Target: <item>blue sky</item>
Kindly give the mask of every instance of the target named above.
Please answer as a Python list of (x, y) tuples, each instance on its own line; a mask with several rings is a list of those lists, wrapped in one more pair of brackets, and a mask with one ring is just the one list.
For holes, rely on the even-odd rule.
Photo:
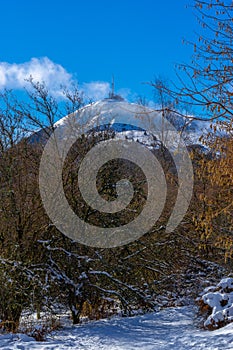
[(186, 5), (193, 2), (189, 0), (169, 0), (165, 1), (149, 0), (140, 1), (120, 0), (113, 2), (105, 0), (56, 0), (0, 0), (1, 11), (0, 32), (1, 39), (0, 62), (0, 88), (9, 87), (20, 89), (25, 83), (24, 78), (32, 74), (35, 78), (44, 80), (50, 88), (58, 92), (60, 83), (68, 85), (74, 80), (78, 80), (82, 89), (93, 99), (100, 98), (107, 93), (112, 74), (115, 75), (116, 89), (130, 99), (142, 94), (151, 99), (151, 88), (141, 83), (148, 82), (158, 75), (170, 79), (175, 79), (174, 64), (180, 62), (189, 62), (192, 51), (192, 47), (182, 44), (182, 38), (194, 39), (194, 31), (198, 31), (198, 26), (191, 8), (186, 9)]

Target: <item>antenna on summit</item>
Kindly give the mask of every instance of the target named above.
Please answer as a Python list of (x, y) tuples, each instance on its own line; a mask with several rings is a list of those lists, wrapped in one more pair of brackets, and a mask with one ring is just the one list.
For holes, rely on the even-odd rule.
[(112, 75), (112, 97), (114, 97), (115, 93), (115, 84), (114, 75)]
[(114, 75), (112, 75), (111, 90), (111, 92), (109, 94), (109, 98), (113, 99), (115, 95), (115, 86)]
[(123, 101), (124, 99), (119, 95), (115, 94), (115, 82), (114, 75), (112, 75), (111, 90), (109, 93), (109, 95), (108, 99), (109, 99), (117, 101)]

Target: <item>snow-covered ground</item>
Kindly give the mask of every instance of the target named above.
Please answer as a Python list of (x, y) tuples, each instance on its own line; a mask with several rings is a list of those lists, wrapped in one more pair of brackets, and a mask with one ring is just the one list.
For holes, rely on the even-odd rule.
[(212, 312), (207, 319), (204, 324), (205, 327), (210, 328), (218, 328), (219, 325), (228, 323), (233, 321), (233, 278), (225, 278), (220, 281), (217, 286), (211, 286), (205, 289), (201, 298), (205, 305), (209, 305), (212, 310)]
[(36, 342), (31, 338), (24, 335), (0, 335), (0, 348), (11, 350), (19, 349), (23, 350), (40, 349), (53, 350), (57, 349), (96, 350), (133, 350), (137, 349), (144, 350), (174, 350), (189, 349), (228, 350), (233, 349), (233, 324), (230, 324), (223, 328), (213, 331), (206, 331), (198, 329), (194, 324), (195, 314), (195, 310), (193, 306), (173, 308), (164, 309), (160, 312), (147, 314), (130, 318), (121, 318), (117, 317), (110, 320), (103, 320), (66, 328), (55, 333), (49, 336), (45, 342)]

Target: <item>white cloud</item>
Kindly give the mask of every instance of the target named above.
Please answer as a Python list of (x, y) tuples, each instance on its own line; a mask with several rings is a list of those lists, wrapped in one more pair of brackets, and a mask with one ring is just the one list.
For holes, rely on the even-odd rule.
[(44, 82), (49, 90), (53, 95), (57, 96), (61, 94), (61, 85), (64, 85), (68, 87), (72, 84), (73, 80), (72, 75), (65, 70), (61, 65), (55, 63), (46, 57), (41, 58), (32, 58), (30, 61), (19, 64), (14, 63), (0, 62), (0, 89), (8, 88), (17, 89), (22, 89), (29, 84), (25, 81), (31, 76), (36, 82)]
[[(43, 57), (41, 58), (32, 58), (30, 61), (18, 64), (16, 63), (0, 62), (0, 90), (5, 88), (22, 90), (25, 87), (29, 87), (27, 80), (28, 78), (32, 77), (35, 82), (45, 83), (46, 86), (51, 94), (56, 97), (63, 97), (61, 86), (64, 86), (68, 89), (72, 89), (73, 83), (77, 83), (76, 78), (71, 74), (61, 65), (53, 62), (47, 57)], [(95, 101), (108, 97), (111, 88), (109, 82), (99, 81), (93, 81), (91, 82), (86, 82), (79, 85), (80, 91), (83, 92), (85, 99)], [(130, 90), (126, 89), (122, 89), (118, 92), (122, 97), (126, 98), (130, 96)]]
[[(103, 99), (108, 97), (110, 92), (111, 92), (111, 85), (109, 82), (99, 81), (92, 81), (94, 82), (83, 83), (80, 87), (83, 92), (86, 99), (89, 99), (94, 101)], [(122, 88), (116, 91), (115, 90), (115, 94), (119, 95), (125, 99), (128, 100), (136, 100), (136, 95), (132, 93), (130, 89), (126, 88)]]
[(92, 100), (97, 101), (95, 100), (100, 100), (104, 98), (108, 97), (110, 90), (110, 83), (106, 82), (96, 81), (92, 81), (94, 82), (87, 83), (83, 83), (81, 87), (81, 89), (83, 92), (85, 97)]

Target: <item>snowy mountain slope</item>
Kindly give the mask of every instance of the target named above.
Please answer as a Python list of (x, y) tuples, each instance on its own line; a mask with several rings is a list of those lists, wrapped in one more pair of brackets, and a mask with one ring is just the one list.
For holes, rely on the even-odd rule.
[[(105, 99), (100, 101), (87, 105), (74, 113), (64, 117), (55, 123), (55, 128), (59, 127), (64, 129), (80, 130), (81, 133), (89, 132), (92, 130), (97, 130), (102, 131), (107, 128), (113, 131), (121, 138), (130, 138), (138, 141), (153, 147), (154, 138), (150, 131), (159, 130), (160, 132), (156, 134), (156, 138), (162, 140), (161, 130), (163, 130), (161, 113), (147, 107), (122, 100), (112, 99)], [(182, 132), (182, 137), (187, 145), (200, 144), (199, 140), (201, 135), (210, 131), (210, 123), (208, 122), (192, 121), (187, 124), (187, 120), (180, 116), (170, 114), (167, 119), (170, 124), (173, 125), (178, 132)], [(51, 132), (48, 127), (45, 131), (41, 130), (30, 136), (29, 141), (32, 143), (45, 142)], [(167, 128), (168, 124), (167, 123), (165, 132), (168, 132)]]
[(24, 335), (0, 335), (0, 345), (1, 349), (16, 350), (16, 349), (27, 350), (36, 349), (45, 350), (66, 349), (89, 350), (134, 350), (138, 349), (143, 350), (188, 350), (192, 349), (199, 350), (203, 349), (210, 350), (233, 350), (233, 323), (219, 330), (211, 331), (204, 331), (199, 329), (194, 326), (193, 321), (196, 311), (193, 306), (179, 308), (168, 308), (156, 313), (151, 313), (130, 318), (114, 318), (110, 320), (106, 319), (77, 326), (68, 327), (49, 336), (46, 342), (36, 342), (31, 338)]

